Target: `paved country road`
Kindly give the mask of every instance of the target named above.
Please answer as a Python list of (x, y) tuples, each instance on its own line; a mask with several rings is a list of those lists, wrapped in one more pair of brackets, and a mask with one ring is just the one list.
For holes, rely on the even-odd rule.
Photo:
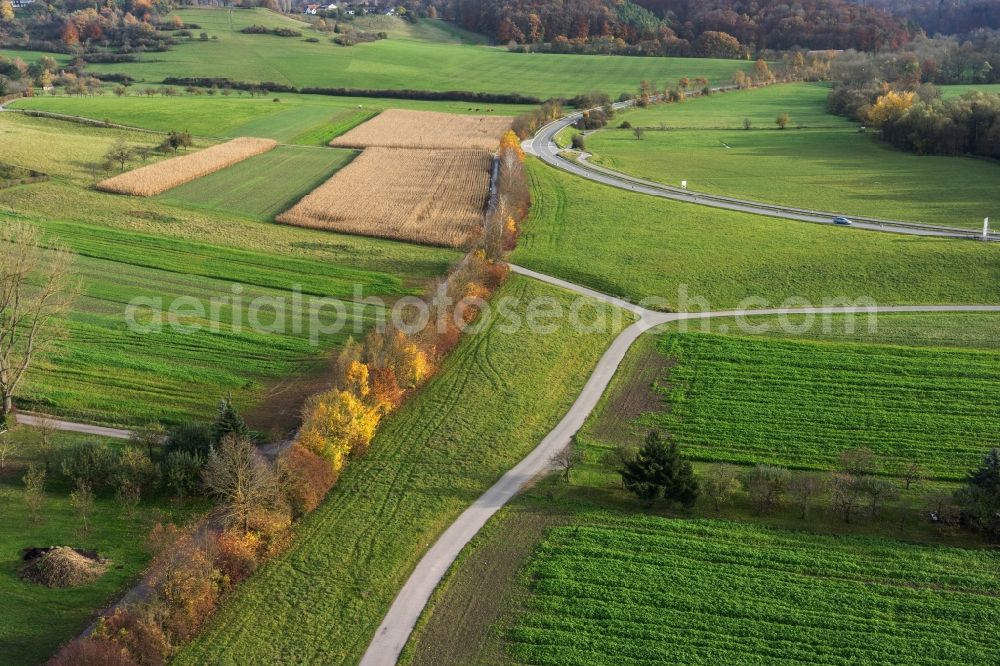
[(23, 413), (17, 413), (16, 422), (21, 425), (38, 427), (44, 424), (55, 430), (67, 431), (116, 439), (129, 439), (132, 435), (131, 431), (122, 429), (65, 421), (46, 416)]
[[(861, 307), (740, 310), (699, 313), (666, 313), (652, 311), (565, 281), (511, 264), (513, 272), (627, 309), (638, 316), (638, 320), (619, 334), (599, 361), (578, 397), (565, 416), (531, 453), (505, 474), (456, 519), (425, 554), (398, 594), (360, 662), (361, 666), (391, 666), (395, 664), (415, 625), (435, 588), (461, 551), (495, 513), (537, 476), (551, 469), (551, 457), (570, 443), (570, 438), (578, 431), (597, 404), (632, 343), (643, 333), (656, 326), (678, 320), (757, 315), (849, 313), (869, 313), (874, 309)], [(1000, 305), (946, 305), (942, 306), (891, 306), (874, 308), (875, 312), (1000, 312)]]
[[(555, 135), (578, 120), (582, 113), (576, 112), (545, 125), (531, 138), (522, 143), (524, 150), (556, 168), (586, 179), (628, 191), (700, 205), (797, 221), (832, 225), (832, 218), (842, 214), (760, 202), (687, 190), (635, 177), (604, 167), (592, 164), (583, 159), (573, 160), (560, 156), (561, 149), (554, 142)], [(849, 229), (855, 229), (925, 236), (971, 239), (982, 239), (982, 231), (855, 216), (849, 216), (853, 223)], [(1000, 241), (1000, 233), (990, 232), (989, 241)], [(626, 108), (632, 102), (620, 102), (613, 105), (616, 109)]]

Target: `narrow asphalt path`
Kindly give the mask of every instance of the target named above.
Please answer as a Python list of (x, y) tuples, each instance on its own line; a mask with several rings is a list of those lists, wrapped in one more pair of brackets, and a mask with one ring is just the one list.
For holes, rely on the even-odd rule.
[[(578, 120), (582, 112), (576, 112), (545, 125), (531, 138), (522, 143), (523, 149), (553, 167), (589, 180), (632, 192), (689, 203), (723, 209), (797, 221), (832, 225), (832, 218), (843, 214), (760, 202), (693, 191), (639, 178), (582, 160), (571, 160), (560, 156), (561, 149), (555, 144), (554, 136)], [(849, 229), (927, 236), (969, 239), (982, 239), (981, 231), (856, 216), (849, 216), (854, 224)], [(632, 102), (622, 102), (612, 105), (617, 109), (627, 108)], [(988, 238), (992, 241), (1000, 241), (1000, 233), (992, 232)]]
[(18, 413), (16, 417), (17, 424), (35, 427), (46, 425), (55, 430), (66, 431), (117, 439), (129, 440), (133, 433), (128, 430), (67, 421), (56, 419), (42, 415)]
[[(638, 320), (620, 333), (599, 361), (578, 397), (565, 416), (531, 453), (505, 474), (456, 519), (424, 555), (395, 599), (360, 662), (361, 666), (394, 666), (433, 592), (461, 551), (493, 515), (537, 476), (551, 469), (551, 457), (569, 444), (571, 438), (582, 426), (599, 401), (628, 350), (641, 334), (659, 325), (678, 320), (757, 315), (867, 313), (874, 309), (861, 307), (823, 308), (799, 308), (682, 313), (654, 312), (584, 287), (513, 265), (511, 271), (629, 310), (638, 316)], [(1000, 305), (946, 305), (942, 306), (891, 306), (874, 308), (877, 313), (902, 312), (1000, 312)]]

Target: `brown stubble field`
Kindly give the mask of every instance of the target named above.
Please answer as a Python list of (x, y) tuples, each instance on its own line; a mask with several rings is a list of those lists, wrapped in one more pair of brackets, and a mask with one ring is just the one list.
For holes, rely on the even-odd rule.
[(275, 140), (249, 137), (240, 137), (224, 143), (192, 153), (179, 156), (126, 172), (98, 183), (97, 188), (107, 192), (137, 196), (153, 196), (205, 176), (272, 149), (278, 145)]
[(285, 224), (451, 247), (465, 247), (481, 233), (484, 207), (489, 187), (491, 155), (483, 150), (424, 150), (369, 148), (351, 163), (276, 219)]
[(386, 147), (399, 148), (442, 149), (466, 149), (495, 150), (504, 132), (510, 128), (513, 118), (506, 116), (475, 116), (436, 112), (390, 109), (333, 140), (330, 145), (335, 147), (350, 148)]

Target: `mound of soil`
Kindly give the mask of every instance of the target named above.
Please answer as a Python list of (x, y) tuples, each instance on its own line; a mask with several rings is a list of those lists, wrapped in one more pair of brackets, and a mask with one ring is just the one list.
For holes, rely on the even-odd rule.
[(19, 576), (24, 580), (53, 588), (76, 587), (91, 583), (99, 579), (107, 570), (110, 561), (101, 558), (93, 551), (58, 546), (46, 548), (26, 548), (22, 558), (26, 563), (19, 572)]

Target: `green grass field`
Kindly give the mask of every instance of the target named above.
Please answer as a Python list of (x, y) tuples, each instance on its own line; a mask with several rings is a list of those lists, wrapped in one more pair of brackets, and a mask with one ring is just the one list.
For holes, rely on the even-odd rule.
[[(293, 330), (290, 310), (285, 310), (285, 321), (277, 320), (273, 303), (283, 302), (290, 308), (297, 284), (305, 296), (333, 296), (352, 301), (356, 284), (370, 293), (391, 296), (405, 292), (398, 281), (385, 274), (365, 274), (320, 261), (293, 259), (266, 252), (250, 252), (74, 223), (36, 222), (46, 233), (79, 254), (74, 269), (83, 289), (66, 321), (67, 337), (32, 367), (17, 403), (26, 408), (79, 420), (137, 425), (153, 419), (165, 423), (212, 416), (219, 398), (231, 391), (241, 406), (250, 410), (274, 398), (268, 389), (284, 378), (321, 369), (330, 350), (351, 334), (358, 335), (351, 321), (366, 327), (372, 308), (348, 309), (345, 330), (316, 336), (318, 345), (311, 344), (309, 330), (313, 311), (304, 299), (301, 330)], [(126, 325), (126, 308), (136, 298), (155, 299), (164, 312), (161, 330), (133, 330)], [(165, 311), (174, 303), (187, 302), (177, 320), (186, 326), (199, 326), (196, 331), (171, 326)], [(325, 326), (335, 320), (336, 313), (329, 309), (316, 315)], [(136, 320), (141, 324), (149, 323), (150, 309), (143, 306)], [(256, 312), (262, 327), (253, 329), (250, 312)], [(212, 317), (212, 299), (219, 299), (218, 317)], [(193, 298), (204, 311), (194, 311)]]
[(775, 119), (780, 113), (788, 113), (791, 119), (790, 126), (825, 127), (849, 127), (855, 125), (845, 118), (825, 112), (825, 102), (831, 86), (825, 83), (795, 83), (768, 86), (761, 88), (717, 93), (705, 98), (699, 97), (689, 99), (683, 103), (661, 104), (620, 112), (612, 123), (613, 127), (626, 120), (635, 127), (657, 128), (663, 126), (671, 129), (686, 128), (711, 129), (744, 129), (744, 119), (750, 118), (753, 128), (773, 128)]
[(960, 96), (968, 92), (981, 92), (993, 94), (1000, 93), (1000, 84), (969, 84), (967, 85), (948, 85), (938, 86), (942, 97), (946, 99)]
[[(465, 507), (541, 440), (568, 408), (615, 332), (583, 333), (573, 331), (566, 320), (558, 320), (555, 334), (504, 333), (494, 320), (484, 333), (465, 338), (430, 384), (383, 423), (367, 456), (352, 461), (324, 504), (302, 522), (293, 545), (241, 587), (212, 620), (206, 632), (174, 659), (176, 664), (218, 664), (320, 662), (327, 664), (356, 664), (393, 597), (427, 547)], [(515, 310), (521, 314), (528, 298), (551, 297), (568, 306), (570, 295), (525, 278), (512, 277), (496, 296), (522, 299)]]
[[(430, 23), (406, 37), (396, 37), (351, 47), (340, 47), (299, 21), (262, 10), (185, 9), (176, 13), (218, 40), (188, 40), (169, 51), (143, 57), (143, 62), (91, 66), (93, 71), (122, 72), (144, 82), (158, 82), (167, 76), (217, 76), (246, 81), (269, 81), (300, 86), (347, 87), (381, 89), (462, 90), (503, 93), (516, 92), (540, 97), (569, 96), (594, 89), (615, 95), (636, 89), (643, 78), (665, 85), (683, 76), (708, 78), (717, 83), (728, 82), (735, 70), (749, 66), (745, 61), (698, 59), (588, 56), (551, 54), (515, 54), (500, 48), (462, 44), (453, 28)], [(304, 33), (303, 38), (288, 38), (266, 35), (243, 34), (237, 31), (252, 24), (290, 27)], [(29, 60), (39, 55), (23, 52), (19, 56)], [(319, 43), (304, 42), (307, 36), (319, 37)]]
[[(587, 136), (587, 149), (598, 157), (593, 162), (647, 179), (679, 186), (684, 179), (692, 190), (851, 215), (860, 215), (981, 230), (983, 217), (1000, 217), (1000, 165), (987, 160), (947, 156), (922, 156), (900, 151), (878, 141), (874, 136), (847, 129), (775, 130), (773, 126), (766, 131), (649, 131), (638, 141), (630, 130), (605, 130)], [(687, 104), (694, 108), (701, 101), (695, 100)]]
[(995, 443), (993, 435), (1000, 424), (1000, 403), (993, 398), (1000, 388), (1000, 356), (997, 352), (931, 349), (697, 334), (668, 333), (658, 340), (657, 350), (667, 361), (654, 383), (663, 404), (658, 410), (638, 418), (638, 429), (658, 427), (673, 434), (687, 454), (695, 459), (743, 464), (767, 463), (802, 469), (835, 468), (840, 450), (867, 446), (885, 458), (890, 471), (904, 461), (918, 461), (933, 477), (959, 481)]
[[(0, 216), (32, 224), (79, 255), (76, 268), (83, 290), (65, 324), (68, 337), (32, 367), (18, 404), (73, 419), (132, 425), (155, 419), (169, 423), (211, 415), (220, 396), (231, 391), (241, 407), (256, 413), (281, 414), (286, 425), (315, 383), (301, 378), (322, 369), (328, 353), (354, 329), (319, 336), (319, 346), (310, 344), (307, 324), (299, 331), (253, 332), (247, 323), (253, 298), (291, 299), (296, 284), (306, 296), (330, 296), (352, 301), (358, 295), (380, 295), (390, 299), (419, 292), (459, 256), (456, 252), (285, 227), (210, 210), (149, 199), (109, 195), (86, 188), (94, 177), (89, 166), (118, 138), (137, 143), (149, 140), (148, 134), (85, 127), (78, 124), (3, 114), (0, 129), (28, 141), (0, 142), (0, 161), (18, 162), (55, 176), (52, 181), (0, 190)], [(210, 176), (231, 202), (238, 201), (244, 214), (265, 217), (271, 206), (280, 206), (325, 176), (323, 169), (350, 153), (316, 148), (281, 147), (274, 161), (265, 160), (270, 180), (265, 188), (250, 175), (235, 179), (242, 191), (233, 193), (226, 170)], [(235, 282), (243, 287), (239, 306), (221, 306), (219, 329), (187, 333), (166, 328), (158, 334), (131, 333), (123, 319), (127, 304), (137, 297), (162, 298), (165, 308), (176, 298), (196, 298), (210, 309), (211, 298), (232, 298)], [(201, 183), (190, 184), (204, 206), (216, 205)], [(266, 328), (273, 318), (265, 303), (259, 318)], [(363, 324), (372, 313), (363, 309), (358, 319)], [(192, 319), (204, 326), (209, 313)]]
[(206, 208), (234, 215), (244, 215), (262, 220), (271, 220), (328, 179), (331, 175), (351, 161), (357, 153), (346, 150), (282, 145), (272, 150), (164, 193), (160, 198), (169, 203), (197, 208)]
[[(154, 147), (162, 141), (159, 135), (146, 132), (118, 130), (42, 118), (36, 118), (14, 113), (4, 113), (0, 119), (0, 161), (72, 180), (93, 182), (108, 175), (101, 166), (104, 154), (118, 141), (133, 145)], [(195, 148), (203, 147), (211, 143), (200, 139), (195, 143)], [(152, 160), (165, 158), (161, 155), (154, 155)]]
[[(662, 298), (667, 307), (696, 310), (728, 308), (750, 297), (765, 299), (773, 307), (794, 296), (819, 304), (828, 297), (871, 298), (882, 304), (943, 303), (1000, 303), (1000, 248), (979, 243), (881, 234), (767, 218), (657, 199), (602, 186), (533, 162), (528, 165), (535, 202), (512, 262), (636, 301), (649, 297)], [(763, 301), (754, 301), (749, 307), (763, 307)]]
[[(37, 432), (20, 428), (13, 433), (18, 448), (0, 472), (0, 595), (5, 601), (0, 607), (0, 651), (6, 664), (34, 664), (44, 662), (60, 644), (72, 638), (86, 627), (94, 611), (114, 600), (140, 574), (149, 557), (142, 543), (155, 520), (183, 521), (205, 507), (177, 505), (161, 497), (148, 498), (139, 505), (136, 516), (130, 519), (123, 515), (120, 506), (110, 497), (99, 496), (96, 502), (91, 531), (85, 535), (79, 532), (79, 522), (68, 501), (69, 486), (54, 469), (48, 476), (41, 524), (31, 522), (24, 500), (23, 476), (28, 463), (37, 461)], [(98, 582), (78, 588), (52, 589), (22, 581), (15, 575), (21, 565), (21, 550), (30, 547), (46, 547), (64, 545), (94, 550), (113, 561), (109, 570)], [(78, 442), (91, 440), (78, 435), (57, 433), (52, 439), (57, 453)]]
[(868, 537), (821, 536), (721, 521), (687, 521), (597, 514), (551, 530), (524, 571), (525, 607), (508, 636), (511, 663), (544, 665), (754, 663), (878, 663), (979, 664), (1000, 659), (992, 627), (1000, 618), (997, 562), (990, 551), (921, 546)]
[(412, 23), (400, 17), (377, 14), (377, 15), (356, 16), (351, 24), (355, 29), (371, 32), (386, 32), (392, 39), (403, 39), (458, 44), (484, 45), (489, 43), (489, 39), (484, 35), (466, 30), (453, 23), (441, 20), (420, 20), (416, 23)]
[(409, 100), (331, 97), (326, 96), (284, 94), (255, 97), (235, 93), (231, 96), (198, 96), (152, 97), (133, 95), (121, 98), (112, 96), (88, 97), (47, 96), (22, 99), (12, 104), (12, 108), (30, 109), (112, 121), (116, 123), (161, 131), (186, 130), (198, 136), (232, 137), (239, 136), (257, 136), (294, 144), (320, 146), (387, 108), (440, 111), (469, 114), (497, 114), (518, 115), (528, 108), (520, 105), (478, 105), (467, 102), (432, 102)]

